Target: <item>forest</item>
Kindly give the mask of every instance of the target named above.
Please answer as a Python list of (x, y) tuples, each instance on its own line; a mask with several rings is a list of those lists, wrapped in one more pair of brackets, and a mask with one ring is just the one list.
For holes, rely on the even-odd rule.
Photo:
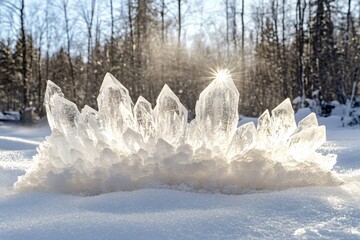
[[(141, 95), (155, 105), (157, 96), (165, 82), (178, 95), (181, 101), (190, 111), (194, 110), (199, 93), (210, 81), (215, 71), (220, 68), (229, 68), (240, 95), (239, 113), (248, 116), (256, 116), (266, 109), (272, 109), (286, 98), (297, 99), (295, 107), (307, 106), (309, 99), (315, 99), (321, 105), (335, 100), (342, 104), (356, 97), (359, 85), (360, 49), (360, 1), (350, 0), (266, 0), (259, 1), (237, 0), (206, 1), (202, 0), (85, 0), (78, 1), (64, 0), (47, 1), (33, 0), (0, 0), (0, 111), (24, 111), (31, 108), (39, 116), (46, 114), (43, 105), (46, 82), (48, 78), (61, 87), (66, 97), (77, 104), (80, 109), (86, 105), (96, 108), (96, 100), (104, 75), (109, 71), (128, 89), (134, 102)], [(211, 14), (203, 7), (205, 3), (216, 2), (218, 9)]]

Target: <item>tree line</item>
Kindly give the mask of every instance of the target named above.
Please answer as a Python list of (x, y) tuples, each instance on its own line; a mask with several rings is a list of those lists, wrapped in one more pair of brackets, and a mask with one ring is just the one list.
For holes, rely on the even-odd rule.
[(82, 107), (86, 104), (96, 109), (96, 99), (105, 73), (110, 72), (128, 88), (134, 103), (140, 94), (155, 105), (157, 95), (166, 82), (189, 110), (193, 110), (199, 94), (210, 81), (212, 68), (227, 67), (232, 70), (233, 76), (240, 93), (239, 113), (252, 116), (258, 115), (267, 108), (271, 109), (287, 97), (300, 99), (301, 105), (306, 105), (306, 99), (314, 97), (314, 92), (318, 93), (317, 97), (325, 101), (336, 100), (343, 104), (357, 95), (359, 81), (360, 45), (360, 1), (350, 0), (271, 0), (255, 2), (240, 0), (223, 0), (215, 16), (202, 13), (203, 0), (98, 0), (76, 1), (63, 0), (35, 2), (28, 6), (25, 0), (11, 1), (3, 0), (0, 4), (0, 80), (0, 110), (24, 111), (31, 106), (40, 115), (44, 115), (43, 102), (46, 80), (50, 79), (61, 87), (67, 98)]

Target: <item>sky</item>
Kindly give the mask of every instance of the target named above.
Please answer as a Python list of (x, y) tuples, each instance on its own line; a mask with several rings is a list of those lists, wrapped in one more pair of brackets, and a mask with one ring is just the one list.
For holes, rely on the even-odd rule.
[[(183, 14), (182, 18), (183, 28), (182, 37), (186, 43), (191, 45), (195, 38), (199, 37), (209, 40), (212, 38), (224, 39), (226, 19), (225, 10), (225, 0), (183, 0), (184, 4), (182, 8)], [(53, 42), (57, 42), (52, 47), (54, 51), (61, 45), (65, 45), (65, 37), (63, 12), (61, 6), (61, 0), (25, 0), (26, 6), (26, 28), (31, 32), (35, 39), (39, 39), (39, 37), (46, 27), (43, 23), (46, 16), (47, 5), (51, 6), (52, 12), (49, 12), (49, 17), (55, 18), (51, 27), (52, 31), (51, 38)], [(71, 36), (73, 40), (73, 51), (86, 52), (86, 48), (83, 43), (87, 34), (85, 24), (79, 10), (81, 5), (90, 6), (90, 0), (67, 0), (69, 5), (69, 12), (71, 32)], [(11, 11), (6, 6), (8, 2), (19, 5), (20, 0), (0, 0), (0, 37), (5, 38), (8, 36), (16, 37), (19, 27), (19, 19), (17, 12)], [(110, 28), (110, 7), (109, 0), (97, 0), (97, 16), (95, 16), (95, 22), (100, 22), (101, 38), (109, 38)], [(245, 12), (244, 16), (246, 37), (255, 28), (252, 19), (252, 13), (255, 7), (265, 4), (269, 4), (270, 0), (245, 0)], [(177, 1), (171, 0), (164, 1), (168, 5), (167, 19), (172, 21), (172, 34), (176, 37), (177, 31)], [(127, 19), (127, 11), (122, 7), (121, 3), (127, 3), (127, 0), (114, 0), (114, 11), (117, 16), (115, 26), (122, 30), (124, 22), (120, 19)], [(295, 0), (287, 0), (288, 6), (286, 14), (290, 16), (294, 14), (292, 10), (295, 5)], [(240, 17), (241, 5), (241, 0), (233, 0), (237, 1), (238, 11), (238, 34), (240, 37), (241, 31)], [(337, 0), (335, 4), (343, 4), (348, 0)], [(288, 29), (295, 24), (289, 20)], [(44, 40), (42, 44), (46, 44)]]
[[(215, 31), (225, 24), (225, 0), (185, 0), (182, 10), (183, 12), (183, 37), (189, 42), (196, 34), (211, 30)], [(54, 30), (56, 30), (53, 37), (58, 42), (64, 41), (64, 27), (59, 23), (64, 21), (61, 6), (61, 0), (54, 1), (38, 0), (25, 0), (26, 16), (26, 27), (35, 37), (39, 35), (41, 31), (45, 26), (41, 24), (45, 18), (47, 4), (52, 5), (53, 12), (50, 17), (56, 17)], [(10, 11), (7, 6), (9, 2), (16, 5), (20, 5), (20, 0), (0, 0), (0, 37), (6, 38), (10, 35), (16, 35), (19, 28), (19, 17), (16, 11)], [(86, 34), (84, 22), (80, 15), (78, 9), (80, 4), (90, 6), (90, 0), (68, 0), (70, 9), (69, 13), (74, 38), (86, 37)], [(110, 6), (109, 1), (101, 0), (97, 0), (98, 16), (94, 17), (99, 21), (104, 32), (109, 32)], [(168, 19), (172, 19), (174, 26), (177, 21), (177, 10), (176, 1), (169, 1), (165, 1), (168, 5), (168, 11), (167, 13)], [(122, 10), (119, 2), (128, 2), (124, 0), (122, 1), (114, 1), (114, 12), (118, 15), (127, 15), (126, 11)], [(248, 13), (250, 8), (250, 4), (254, 4), (255, 1), (245, 0), (245, 18), (248, 18)], [(241, 0), (237, 0), (238, 10), (240, 13), (241, 4)], [(121, 25), (120, 20), (118, 25)]]

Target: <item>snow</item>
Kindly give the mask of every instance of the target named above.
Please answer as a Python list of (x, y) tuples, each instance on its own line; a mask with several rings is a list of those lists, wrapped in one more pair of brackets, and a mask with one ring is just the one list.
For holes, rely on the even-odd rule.
[(32, 128), (14, 124), (0, 125), (0, 239), (197, 239), (330, 238), (360, 239), (360, 140), (360, 127), (342, 128), (341, 117), (333, 116), (318, 119), (307, 109), (300, 110), (295, 116), (289, 99), (285, 100), (270, 112), (266, 110), (257, 120), (244, 117), (238, 125), (237, 103), (239, 95), (228, 72), (222, 70), (208, 87), (202, 92), (196, 105), (196, 119), (187, 124), (187, 111), (169, 87), (165, 85), (158, 98), (154, 110), (146, 99), (140, 97), (134, 106), (127, 89), (110, 74), (106, 75), (98, 98), (99, 112), (86, 105), (80, 112), (75, 104), (65, 99), (59, 87), (49, 81), (45, 97), (49, 126), (45, 120)]
[(292, 101), (292, 102), (294, 105), (299, 104), (303, 103), (302, 102), (302, 98), (299, 96), (295, 97)]
[(319, 95), (320, 91), (321, 90), (316, 90), (312, 92), (312, 97), (317, 97)]
[[(232, 195), (204, 192), (192, 192), (185, 188), (181, 190), (161, 189), (147, 189), (109, 193), (95, 196), (72, 195), (60, 193), (32, 192), (16, 192), (11, 187), (31, 164), (31, 158), (36, 152), (36, 143), (41, 141), (50, 134), (50, 130), (44, 123), (31, 129), (17, 125), (0, 125), (0, 208), (0, 239), (252, 239), (274, 238), (279, 239), (304, 238), (339, 239), (360, 239), (360, 140), (360, 128), (341, 128), (341, 119), (331, 118), (319, 118), (319, 124), (326, 124), (328, 140), (319, 151), (326, 154), (333, 153), (338, 155), (335, 171), (339, 173), (344, 183), (337, 186), (323, 186), (292, 188), (280, 191), (262, 190), (240, 195)], [(242, 123), (254, 121), (256, 119), (243, 118)]]
[(3, 112), (0, 112), (0, 121), (18, 121), (20, 120), (20, 116), (19, 112), (11, 111), (7, 111)]

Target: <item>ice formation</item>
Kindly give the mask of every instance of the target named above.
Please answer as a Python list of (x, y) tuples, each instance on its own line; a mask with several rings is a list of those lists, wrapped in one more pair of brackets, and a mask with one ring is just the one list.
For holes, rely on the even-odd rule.
[(45, 99), (48, 120), (52, 133), (39, 147), (32, 166), (15, 184), (14, 188), (20, 191), (36, 190), (94, 194), (105, 192), (136, 189), (148, 187), (172, 187), (237, 194), (253, 190), (266, 189), (281, 189), (298, 186), (325, 185), (337, 183), (336, 175), (331, 171), (336, 161), (336, 156), (319, 154), (316, 150), (326, 141), (325, 126), (319, 126), (315, 114), (310, 114), (296, 125), (291, 102), (287, 99), (270, 112), (266, 110), (258, 119), (257, 126), (251, 122), (238, 127), (238, 107), (239, 93), (228, 71), (223, 69), (216, 77), (201, 93), (196, 104), (196, 118), (188, 123), (188, 112), (169, 86), (165, 85), (159, 95), (154, 109), (146, 99), (140, 96), (134, 106), (126, 88), (109, 73), (105, 76), (98, 99), (98, 111), (86, 105), (80, 112), (75, 104), (65, 99), (59, 87), (48, 80)]

